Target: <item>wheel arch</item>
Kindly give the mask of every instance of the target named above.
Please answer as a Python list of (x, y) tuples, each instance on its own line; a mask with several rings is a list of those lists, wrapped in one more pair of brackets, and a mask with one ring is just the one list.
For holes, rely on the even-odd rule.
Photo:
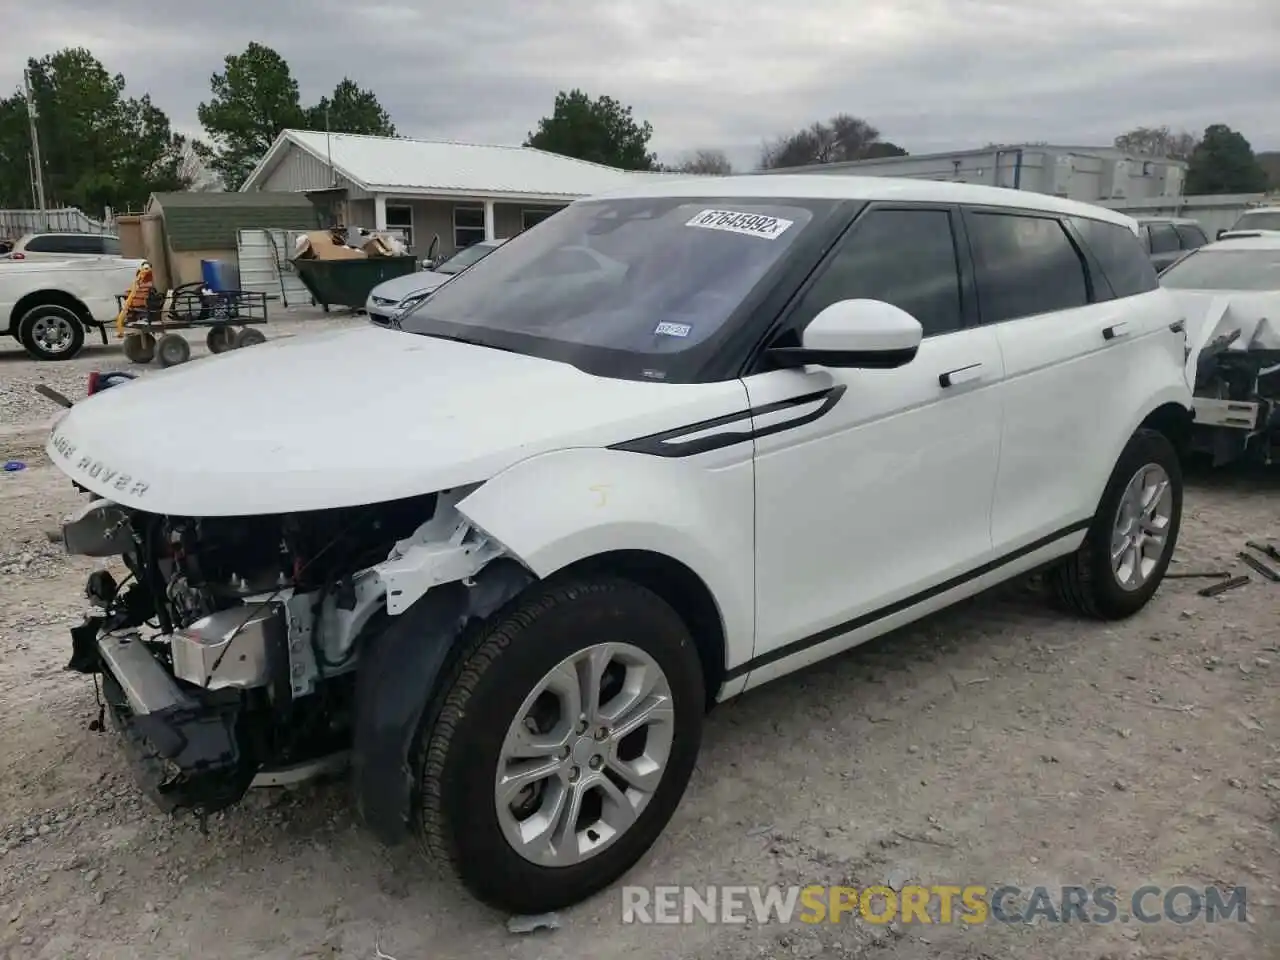
[(44, 289), (27, 293), (18, 300), (11, 311), (9, 319), (9, 332), (17, 334), (19, 321), (34, 308), (46, 305), (56, 305), (72, 310), (83, 326), (87, 326), (92, 314), (85, 303), (74, 295), (60, 289)]
[(1138, 425), (1138, 429), (1149, 429), (1163, 434), (1173, 445), (1180, 457), (1186, 454), (1189, 448), (1194, 417), (1194, 413), (1180, 403), (1168, 401), (1158, 406), (1147, 414)]
[(583, 558), (556, 572), (553, 577), (616, 576), (630, 581), (655, 593), (673, 608), (689, 629), (702, 664), (708, 706), (713, 705), (727, 672), (727, 649), (725, 627), (722, 613), (710, 588), (696, 572), (684, 563), (660, 552), (642, 549), (619, 549)]

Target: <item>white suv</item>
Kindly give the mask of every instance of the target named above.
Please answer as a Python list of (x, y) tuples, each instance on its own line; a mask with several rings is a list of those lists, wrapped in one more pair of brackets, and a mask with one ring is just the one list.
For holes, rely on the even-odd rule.
[[(525, 913), (565, 906), (612, 883), (652, 845), (677, 807), (696, 762), (705, 708), (1019, 575), (1045, 568), (1060, 597), (1085, 615), (1119, 619), (1142, 609), (1159, 586), (1177, 541), (1184, 494), (1178, 456), (1192, 417), (1181, 315), (1141, 248), (1133, 221), (1106, 210), (1032, 193), (958, 184), (838, 176), (753, 176), (658, 183), (574, 203), (461, 273), (405, 317), (402, 330), (366, 327), (277, 341), (115, 387), (71, 408), (56, 425), (46, 449), (63, 472), (99, 498), (63, 527), (70, 552), (124, 558), (136, 581), (125, 594), (100, 574), (87, 587), (106, 611), (73, 630), (73, 668), (102, 674), (107, 705), (148, 771), (168, 771), (153, 792), (164, 804), (215, 809), (237, 801), (254, 779), (317, 770), (349, 751), (357, 809), (375, 833), (393, 842), (415, 833), (485, 902)], [(160, 445), (133, 425), (158, 408), (188, 425)], [(272, 413), (263, 417), (254, 383), (272, 383)]]

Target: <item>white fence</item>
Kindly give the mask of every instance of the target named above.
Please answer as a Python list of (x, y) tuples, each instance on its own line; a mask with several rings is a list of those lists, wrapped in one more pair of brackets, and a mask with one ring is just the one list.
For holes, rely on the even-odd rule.
[(62, 208), (54, 210), (16, 209), (0, 210), (0, 239), (14, 240), (26, 234), (39, 232), (82, 233), (98, 235), (115, 233), (114, 218), (94, 219), (76, 208)]

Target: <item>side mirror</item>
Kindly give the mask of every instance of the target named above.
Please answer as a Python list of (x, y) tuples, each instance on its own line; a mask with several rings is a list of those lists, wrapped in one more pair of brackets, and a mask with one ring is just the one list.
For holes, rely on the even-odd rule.
[(1225, 234), (1229, 232), (1227, 228), (1221, 228), (1217, 231), (1215, 239), (1217, 240), (1221, 240)]
[(887, 302), (865, 299), (852, 299), (833, 303), (824, 308), (804, 329), (799, 347), (776, 346), (767, 350), (768, 357), (780, 366), (789, 368), (816, 365), (838, 368), (891, 369), (903, 366), (913, 360), (924, 337), (920, 322), (903, 310)]

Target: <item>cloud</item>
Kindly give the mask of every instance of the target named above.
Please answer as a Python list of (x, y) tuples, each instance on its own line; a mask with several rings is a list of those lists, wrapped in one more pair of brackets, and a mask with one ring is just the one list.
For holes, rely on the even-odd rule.
[(0, 91), (17, 86), (24, 59), (71, 45), (88, 46), (111, 71), (125, 73), (131, 93), (149, 92), (181, 131), (197, 133), (196, 105), (209, 96), (209, 79), (227, 53), (240, 52), (252, 39), (273, 46), (289, 61), (308, 103), (327, 93), (344, 74), (375, 91), (403, 134), (487, 142), (518, 143), (550, 109), (556, 91), (576, 86), (623, 100), (654, 127), (653, 148), (667, 158), (704, 146), (725, 149), (740, 165), (754, 162), (762, 141), (842, 111), (863, 117), (913, 153), (976, 147), (990, 141), (1102, 144), (1135, 125), (1161, 125), (1196, 130), (1221, 121), (1242, 132), (1259, 149), (1280, 149), (1280, 115), (1273, 98), (1280, 85), (1280, 5), (1273, 0), (1080, 0), (1066, 5), (1037, 0), (797, 0), (789, 4), (756, 5), (727, 0), (610, 0), (606, 3), (511, 0), (416, 3), (409, 0), (310, 0), (306, 4), (251, 0), (174, 0), (158, 5), (150, 0), (46, 0), (30, 5), (0, 33)]

